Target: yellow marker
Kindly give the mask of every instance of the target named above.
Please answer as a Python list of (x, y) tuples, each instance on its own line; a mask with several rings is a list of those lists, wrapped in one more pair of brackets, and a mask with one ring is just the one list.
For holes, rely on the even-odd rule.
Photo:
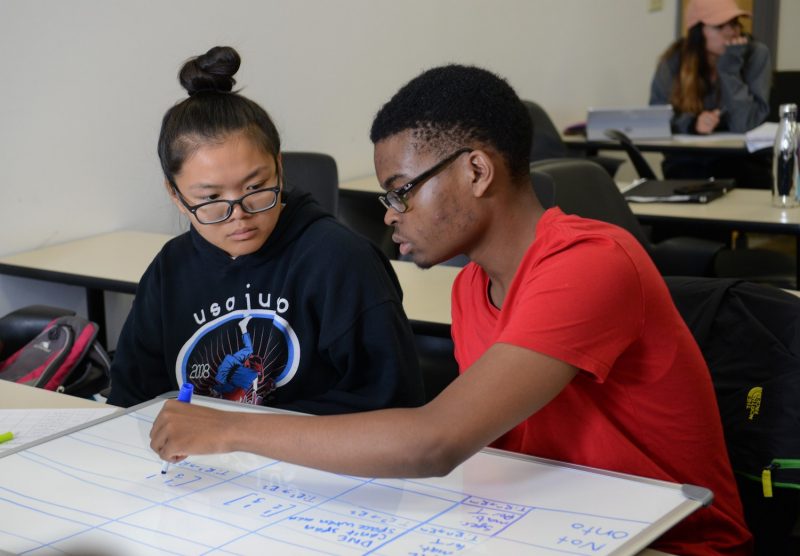
[(11, 440), (15, 437), (14, 436), (12, 432), (8, 432), (0, 434), (0, 443), (3, 443)]

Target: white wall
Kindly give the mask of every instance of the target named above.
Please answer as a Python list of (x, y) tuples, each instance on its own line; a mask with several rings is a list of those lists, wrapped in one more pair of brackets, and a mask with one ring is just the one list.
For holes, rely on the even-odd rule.
[[(676, 2), (666, 2), (663, 10), (648, 14), (648, 2), (623, 0), (231, 0), (0, 0), (0, 224), (0, 256), (115, 229), (179, 232), (179, 220), (166, 196), (154, 147), (163, 111), (184, 96), (175, 75), (185, 59), (220, 43), (237, 47), (244, 61), (237, 79), (246, 95), (261, 103), (275, 119), (287, 149), (319, 150), (335, 156), (343, 180), (372, 173), (372, 148), (367, 135), (374, 112), (403, 84), (425, 68), (447, 62), (478, 64), (506, 76), (521, 96), (541, 102), (559, 127), (584, 119), (586, 106), (645, 104), (656, 57), (674, 37)], [(0, 314), (29, 303), (45, 302), (84, 310), (82, 289), (0, 276)], [(130, 300), (112, 296), (111, 338)]]
[(797, 32), (797, 26), (800, 21), (800, 2), (797, 0), (784, 0), (780, 2), (779, 16), (777, 53), (776, 62), (776, 69), (782, 71), (794, 70), (795, 71), (800, 70), (800, 33)]

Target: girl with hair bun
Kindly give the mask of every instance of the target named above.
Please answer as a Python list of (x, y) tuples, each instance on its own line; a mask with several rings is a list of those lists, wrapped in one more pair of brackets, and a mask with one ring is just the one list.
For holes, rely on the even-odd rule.
[[(734, 0), (691, 0), (686, 7), (684, 18), (685, 36), (674, 42), (661, 57), (651, 84), (650, 104), (672, 104), (674, 111), (672, 127), (674, 133), (703, 135), (721, 131), (743, 133), (758, 126), (765, 121), (769, 111), (768, 101), (771, 71), (770, 53), (766, 46), (743, 33), (740, 18), (749, 17), (750, 13), (739, 8)], [(683, 178), (738, 177), (742, 186), (771, 187), (770, 171), (771, 159), (762, 157), (703, 156), (694, 154), (665, 156), (663, 167), (666, 178)]]
[(402, 308), (400, 286), (388, 259), (375, 247), (322, 210), (308, 194), (286, 190), (282, 179), (280, 135), (265, 109), (233, 90), (241, 58), (232, 47), (216, 47), (184, 64), (178, 77), (189, 96), (165, 112), (157, 148), (171, 202), (189, 219), (190, 230), (168, 242), (143, 275), (112, 362), (109, 403), (129, 407), (192, 382), (197, 394), (318, 414), (346, 413), (395, 406), (415, 406), (424, 398), (412, 332)]

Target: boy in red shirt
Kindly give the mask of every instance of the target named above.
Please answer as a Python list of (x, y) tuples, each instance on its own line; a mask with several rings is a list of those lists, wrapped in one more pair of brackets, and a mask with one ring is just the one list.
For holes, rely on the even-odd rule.
[(641, 245), (627, 232), (612, 225), (563, 214), (557, 207), (545, 211), (532, 191), (528, 167), (532, 125), (523, 104), (506, 81), (483, 69), (455, 65), (431, 69), (408, 83), (378, 112), (372, 128), (377, 175), (386, 193), (380, 197), (402, 255), (425, 268), (464, 253), (472, 260), (459, 275), (453, 289), (453, 335), (462, 375), (432, 401), (421, 408), (381, 410), (367, 414), (314, 417), (228, 413), (168, 401), (151, 431), (151, 446), (166, 460), (177, 461), (189, 454), (242, 450), (334, 472), (379, 477), (442, 476), (488, 443), (504, 449), (665, 480), (708, 487), (715, 493), (714, 505), (697, 511), (658, 540), (654, 547), (676, 554), (748, 554), (752, 548), (725, 447), (713, 388), (702, 355), (671, 300), (663, 280)]

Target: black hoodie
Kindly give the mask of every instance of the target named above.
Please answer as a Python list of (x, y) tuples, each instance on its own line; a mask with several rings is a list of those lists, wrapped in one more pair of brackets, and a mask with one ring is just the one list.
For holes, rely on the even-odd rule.
[(168, 242), (150, 265), (139, 284), (133, 305), (122, 331), (112, 365), (109, 404), (131, 406), (177, 388), (185, 381), (194, 383), (195, 393), (316, 414), (346, 413), (395, 406), (416, 406), (423, 402), (423, 390), (412, 333), (401, 304), (402, 291), (390, 263), (379, 250), (326, 213), (306, 194), (289, 193), (274, 231), (258, 251), (235, 259), (202, 238), (194, 228)]

